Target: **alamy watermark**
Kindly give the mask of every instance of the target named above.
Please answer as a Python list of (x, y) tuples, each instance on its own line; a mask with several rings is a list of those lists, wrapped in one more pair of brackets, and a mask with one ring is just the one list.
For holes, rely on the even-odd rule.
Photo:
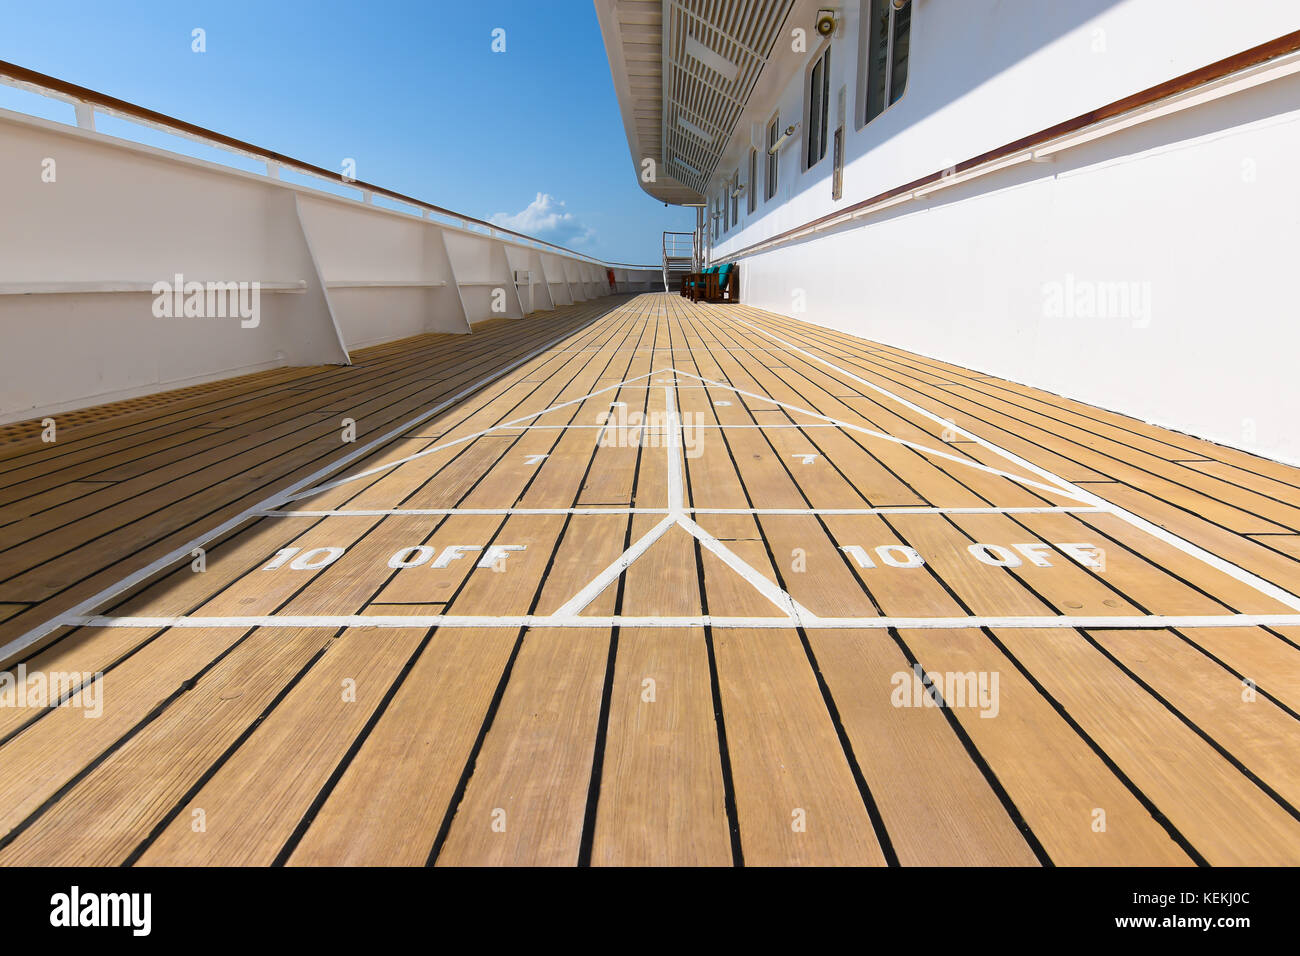
[(918, 662), (910, 671), (899, 671), (892, 675), (890, 683), (893, 688), (890, 700), (894, 707), (923, 707), (974, 708), (979, 710), (981, 718), (995, 718), (999, 711), (999, 671), (942, 672), (925, 672)]
[(29, 674), (25, 664), (19, 664), (14, 671), (0, 672), (0, 707), (78, 707), (83, 709), (85, 718), (99, 718), (103, 711), (103, 691), (102, 672), (34, 671)]
[(1113, 320), (1130, 321), (1134, 328), (1147, 328), (1152, 322), (1152, 283), (1147, 281), (1103, 281), (1080, 279), (1067, 272), (1063, 280), (1054, 280), (1042, 283), (1043, 315), (1048, 318)]
[(203, 282), (185, 280), (183, 274), (176, 273), (173, 281), (161, 280), (153, 284), (151, 291), (155, 297), (151, 313), (158, 318), (178, 318), (182, 317), (211, 318), (239, 317), (243, 328), (256, 328), (260, 323), (260, 283), (255, 281)]
[(67, 893), (56, 893), (50, 898), (51, 910), (49, 920), (51, 926), (67, 928), (88, 927), (110, 927), (129, 928), (136, 937), (151, 935), (151, 893), (145, 892), (99, 893), (82, 891), (79, 886), (73, 885)]
[(684, 446), (686, 458), (699, 458), (703, 452), (703, 432), (707, 421), (702, 413), (682, 412), (680, 416), (658, 411), (645, 412), (628, 410), (624, 403), (618, 403), (609, 410), (597, 415), (597, 424), (603, 426), (598, 442), (600, 447), (638, 447), (647, 448), (668, 447), (674, 440), (674, 435), (680, 428), (680, 444)]

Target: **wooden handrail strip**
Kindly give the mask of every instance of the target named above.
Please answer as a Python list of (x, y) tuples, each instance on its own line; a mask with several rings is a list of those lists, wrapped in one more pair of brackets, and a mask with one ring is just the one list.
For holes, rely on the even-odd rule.
[(0, 76), (103, 109), (119, 115), (169, 129), (175, 132), (258, 157), (268, 162), (306, 173), (348, 187), (364, 191), (455, 219), (608, 266), (625, 268), (654, 269), (658, 266), (602, 262), (586, 254), (418, 199), (385, 187), (359, 180), (346, 178), (342, 174), (179, 119), (6, 61), (0, 61)]
[(751, 244), (726, 256), (729, 261), (743, 258), (761, 247), (778, 245), (835, 221), (961, 173), (1033, 148), (1115, 117), (1152, 104), (1268, 61), (1300, 50), (1300, 31), (1295, 31), (1125, 97), (997, 147), (958, 163), (875, 195)]

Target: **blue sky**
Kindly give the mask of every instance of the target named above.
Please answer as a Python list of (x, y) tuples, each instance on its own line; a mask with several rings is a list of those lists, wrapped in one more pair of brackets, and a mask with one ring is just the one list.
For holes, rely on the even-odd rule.
[[(249, 0), (97, 2), (0, 0), (0, 58), (100, 91), (326, 168), (339, 169), (345, 157), (356, 159), (356, 177), (484, 220), (501, 214), (537, 235), (612, 261), (655, 263), (660, 258), (660, 231), (693, 228), (693, 210), (665, 206), (639, 190), (591, 0), (481, 0), (471, 2)], [(36, 103), (37, 98), (0, 86), (0, 106), (71, 120), (70, 108)], [(99, 130), (155, 143), (167, 142), (159, 136), (101, 119)], [(505, 29), (505, 53), (492, 53), (492, 30)], [(193, 29), (206, 32), (206, 53), (191, 51)]]

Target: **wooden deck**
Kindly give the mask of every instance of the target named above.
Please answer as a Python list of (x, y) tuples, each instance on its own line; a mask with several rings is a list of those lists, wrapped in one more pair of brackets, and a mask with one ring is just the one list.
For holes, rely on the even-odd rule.
[(469, 336), (432, 335), (365, 350), (351, 368), (286, 369), (72, 416), (52, 444), (19, 426), (0, 447), (0, 641), (6, 661), (60, 685), (69, 707), (14, 697), (0, 711), (0, 864), (855, 864), (1300, 864), (1300, 471), (922, 356), (740, 306), (692, 305), (673, 295), (591, 301), (517, 322), (487, 322)]

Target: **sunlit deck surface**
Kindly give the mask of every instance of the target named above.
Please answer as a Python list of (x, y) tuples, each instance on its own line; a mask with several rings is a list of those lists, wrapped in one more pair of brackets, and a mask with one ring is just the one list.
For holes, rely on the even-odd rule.
[[(38, 425), (9, 427), (0, 456), (0, 644), (63, 621), (18, 656), (28, 672), (102, 673), (102, 715), (87, 707), (0, 706), (0, 864), (140, 864), (1294, 864), (1300, 861), (1300, 616), (1269, 583), (1294, 593), (1300, 583), (1300, 471), (946, 363), (740, 306), (693, 305), (673, 294), (593, 301), (520, 320), (483, 323), (469, 336), (429, 335), (362, 351), (353, 367), (289, 368), (61, 417), (57, 442), (42, 443)], [(934, 676), (950, 707), (924, 706), (913, 665)]]

